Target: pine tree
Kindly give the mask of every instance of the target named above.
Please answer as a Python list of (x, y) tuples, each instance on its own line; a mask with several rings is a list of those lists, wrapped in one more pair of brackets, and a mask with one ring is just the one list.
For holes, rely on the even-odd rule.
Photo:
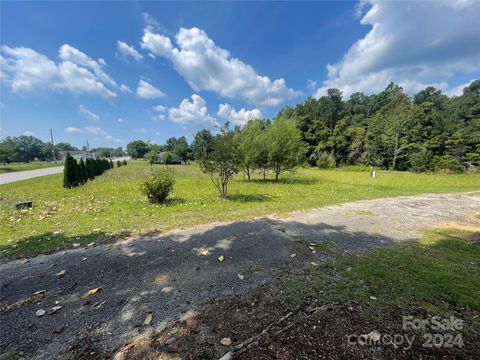
[(84, 158), (81, 158), (79, 164), (79, 169), (80, 179), (81, 183), (88, 181), (88, 175), (85, 163), (83, 159)]
[(65, 160), (64, 169), (64, 173), (63, 186), (66, 188), (70, 188), (78, 185), (80, 181), (79, 176), (79, 168), (76, 160), (68, 153), (67, 154)]
[(86, 166), (88, 178), (91, 180), (93, 180), (95, 176), (95, 172), (94, 161), (92, 158), (87, 158), (86, 161)]

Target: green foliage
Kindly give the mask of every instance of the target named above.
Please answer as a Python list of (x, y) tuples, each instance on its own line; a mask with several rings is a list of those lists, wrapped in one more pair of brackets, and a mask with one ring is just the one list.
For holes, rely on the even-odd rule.
[(238, 138), (239, 146), (239, 161), (249, 181), (253, 172), (257, 168), (265, 171), (268, 167), (268, 145), (266, 139), (266, 129), (267, 125), (264, 120), (257, 119), (248, 122), (238, 133), (239, 139)]
[(79, 176), (80, 183), (84, 183), (84, 182), (88, 181), (88, 174), (86, 166), (84, 161), (83, 158), (81, 158), (78, 164)]
[(128, 165), (127, 164), (127, 160), (125, 159), (123, 159), (122, 164), (124, 166)]
[(193, 156), (196, 161), (207, 158), (208, 156), (213, 150), (214, 137), (209, 130), (204, 129), (198, 132), (195, 136), (192, 145)]
[(65, 158), (64, 168), (63, 183), (63, 187), (68, 188), (72, 187), (77, 186), (81, 183), (81, 179), (80, 170), (76, 160), (68, 153)]
[(433, 158), (433, 162), (432, 164), (434, 169), (437, 171), (445, 172), (460, 173), (465, 171), (464, 167), (458, 159), (453, 156), (449, 155), (446, 155), (442, 156), (436, 156)]
[(158, 154), (157, 150), (151, 149), (145, 156), (145, 160), (151, 165), (158, 162)]
[[(305, 158), (313, 167), (322, 153), (332, 154), (338, 166), (362, 164), (380, 167), (384, 169), (427, 171), (435, 168), (433, 162), (434, 156), (441, 157), (447, 154), (458, 161), (448, 160), (450, 168), (459, 162), (463, 168), (475, 168), (476, 156), (476, 147), (480, 141), (480, 80), (476, 80), (463, 90), (463, 95), (450, 98), (433, 87), (428, 87), (409, 98), (400, 86), (391, 83), (382, 92), (371, 95), (360, 93), (353, 93), (348, 100), (342, 100), (342, 93), (335, 89), (329, 89), (326, 95), (317, 99), (309, 98), (294, 107), (286, 107), (278, 114), (296, 119), (302, 140), (306, 145)], [(426, 151), (421, 155), (416, 154), (423, 147)], [(429, 165), (424, 162), (428, 160), (428, 154), (432, 154)]]
[(85, 161), (86, 168), (87, 172), (88, 179), (93, 180), (96, 174), (96, 171), (94, 161), (92, 158), (87, 158)]
[(304, 152), (304, 147), (301, 141), (301, 135), (295, 124), (294, 120), (283, 115), (275, 120), (268, 128), (266, 138), (268, 143), (269, 159), (269, 164), (274, 172), (277, 181), (282, 171), (291, 170), (300, 163)]
[(212, 182), (213, 182), (219, 193), (220, 197), (227, 198), (228, 194), (228, 184), (235, 174), (237, 174), (239, 170), (239, 161), (238, 138), (233, 132), (228, 130), (228, 123), (226, 126), (221, 128), (220, 134), (216, 135), (212, 142), (211, 150), (199, 152), (200, 159), (198, 161), (201, 169), (204, 173), (208, 174)]
[(152, 175), (145, 179), (141, 185), (141, 191), (146, 195), (150, 202), (155, 203), (165, 203), (169, 195), (173, 189), (175, 184), (175, 180), (173, 176), (172, 172), (166, 169), (162, 169), (160, 170), (152, 171)]
[(411, 170), (415, 172), (424, 172), (428, 171), (432, 169), (432, 160), (433, 156), (432, 152), (424, 148), (423, 147), (420, 151), (414, 152), (410, 155), (410, 158)]
[(128, 155), (135, 159), (138, 158), (143, 158), (149, 151), (149, 145), (145, 142), (141, 140), (136, 140), (127, 144), (127, 147), (126, 147)]
[(124, 163), (120, 160), (117, 160), (116, 162), (117, 168), (121, 167), (123, 164)]
[(336, 164), (334, 159), (331, 155), (327, 154), (322, 154), (319, 158), (316, 163), (317, 167), (321, 169), (332, 169), (336, 167)]

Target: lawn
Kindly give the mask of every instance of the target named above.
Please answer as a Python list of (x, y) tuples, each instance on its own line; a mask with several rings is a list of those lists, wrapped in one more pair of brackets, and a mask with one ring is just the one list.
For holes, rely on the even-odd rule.
[(0, 165), (0, 174), (20, 171), (33, 170), (52, 167), (56, 167), (63, 166), (63, 163), (40, 162), (33, 162), (29, 163), (12, 163), (4, 165)]
[[(480, 177), (476, 175), (465, 175), (418, 174), (394, 172), (380, 172), (376, 179), (371, 179), (368, 172), (337, 171), (321, 171), (317, 169), (300, 169), (290, 174), (282, 174), (279, 182), (261, 180), (259, 175), (249, 182), (243, 180), (240, 174), (230, 183), (230, 200), (222, 200), (217, 197), (214, 187), (209, 178), (201, 173), (197, 165), (175, 166), (176, 184), (172, 200), (166, 205), (151, 205), (138, 189), (140, 182), (150, 171), (150, 166), (142, 161), (130, 161), (127, 166), (113, 169), (79, 188), (67, 189), (62, 188), (62, 174), (51, 175), (0, 186), (1, 213), (0, 234), (0, 257), (15, 258), (34, 255), (71, 247), (75, 244), (84, 244), (105, 242), (129, 235), (154, 231), (162, 232), (176, 228), (181, 228), (207, 222), (240, 219), (248, 219), (273, 213), (282, 213), (294, 210), (312, 208), (355, 200), (433, 192), (447, 192), (480, 190)], [(25, 200), (33, 201), (33, 209), (16, 211), (13, 204)]]

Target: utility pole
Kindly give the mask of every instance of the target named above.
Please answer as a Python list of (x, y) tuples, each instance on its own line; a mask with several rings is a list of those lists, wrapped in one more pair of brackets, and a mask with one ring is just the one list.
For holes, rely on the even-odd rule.
[(53, 133), (51, 128), (50, 131), (51, 140), (52, 148), (52, 156), (54, 161), (56, 160), (55, 149), (55, 147), (53, 137)]

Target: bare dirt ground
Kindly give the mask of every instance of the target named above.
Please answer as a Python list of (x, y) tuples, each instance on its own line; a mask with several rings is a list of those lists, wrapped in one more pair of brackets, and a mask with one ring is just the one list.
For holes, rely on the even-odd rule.
[[(205, 225), (162, 236), (149, 236), (111, 245), (87, 247), (34, 258), (27, 261), (13, 261), (0, 266), (0, 353), (13, 353), (26, 358), (42, 359), (111, 358), (134, 358), (137, 351), (139, 358), (145, 358), (147, 353), (163, 354), (163, 348), (169, 348), (169, 358), (175, 359), (176, 339), (179, 335), (198, 334), (201, 320), (210, 318), (197, 315), (202, 312), (215, 311), (240, 327), (249, 322), (259, 329), (275, 319), (273, 313), (257, 319), (252, 311), (258, 301), (268, 306), (269, 297), (262, 290), (281, 271), (301, 273), (312, 261), (320, 263), (329, 259), (328, 253), (309, 251), (304, 241), (325, 242), (348, 254), (419, 237), (424, 229), (454, 224), (472, 229), (480, 229), (480, 193), (473, 193), (424, 195), (363, 201), (290, 214), (284, 217), (273, 216), (249, 221)], [(212, 323), (210, 337), (199, 344), (187, 343), (190, 347), (205, 346), (205, 341), (212, 344), (211, 354), (220, 354), (228, 348), (218, 346), (220, 339), (225, 336), (226, 329), (216, 329)], [(275, 303), (275, 315), (286, 312), (281, 305)], [(244, 318), (244, 322), (233, 322), (236, 317)], [(44, 315), (36, 316), (38, 310), (46, 310)], [(91, 289), (99, 289), (93, 294), (87, 295)], [(244, 339), (233, 338), (234, 343)], [(328, 350), (328, 343), (321, 345)]]

